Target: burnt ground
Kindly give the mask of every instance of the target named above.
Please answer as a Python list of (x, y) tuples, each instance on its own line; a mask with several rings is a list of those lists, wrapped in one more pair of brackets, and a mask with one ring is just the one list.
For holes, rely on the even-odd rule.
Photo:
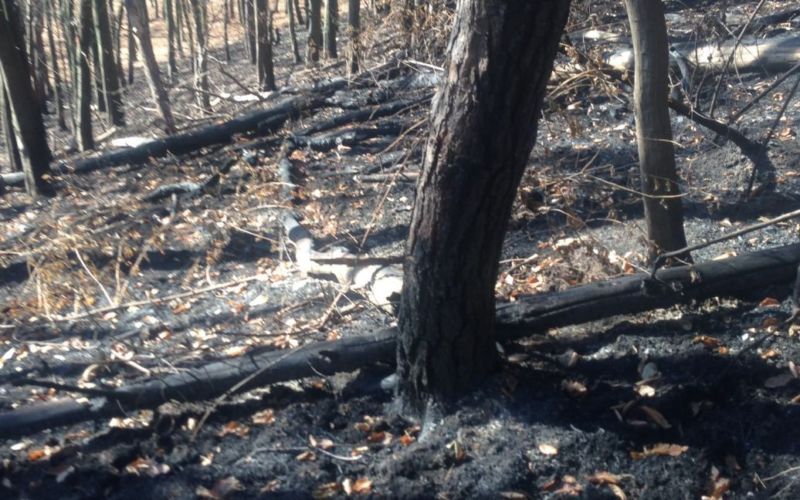
[[(357, 372), (273, 385), (211, 404), (174, 402), (152, 411), (131, 412), (128, 417), (66, 426), (0, 441), (4, 496), (26, 498), (220, 498), (342, 496), (476, 498), (796, 498), (800, 493), (800, 347), (795, 330), (780, 324), (790, 311), (785, 289), (753, 290), (749, 300), (722, 299), (540, 332), (505, 346), (501, 369), (421, 439), (419, 426), (394, 414), (391, 396), (379, 387), (391, 366), (368, 366)], [(25, 378), (90, 388), (110, 388), (264, 350), (280, 349), (377, 330), (393, 323), (395, 318), (333, 282), (298, 271), (278, 220), (284, 206), (275, 170), (281, 140), (350, 107), (417, 98), (431, 91), (436, 73), (408, 61), (389, 73), (375, 73), (374, 85), (342, 91), (324, 108), (290, 123), (260, 147), (219, 146), (190, 155), (57, 178), (58, 197), (33, 203), (19, 191), (0, 198), (3, 233), (0, 243), (0, 407), (5, 410), (80, 394), (23, 384)], [(500, 301), (642, 270), (644, 250), (629, 86), (591, 73), (567, 92), (552, 92), (509, 228), (497, 290)], [(299, 150), (291, 156), (297, 179), (295, 210), (323, 249), (336, 243), (373, 256), (401, 255), (411, 209), (428, 105), (418, 105), (392, 116), (348, 127), (384, 128), (388, 133), (325, 151)], [(793, 100), (768, 147), (776, 185), (741, 201), (753, 165), (734, 147), (679, 116), (674, 121), (677, 161), (686, 186), (686, 228), (689, 241), (699, 242), (800, 207), (798, 171), (800, 100)], [(796, 242), (798, 225), (790, 221), (696, 252), (696, 261)], [(741, 74), (726, 81), (718, 116), (726, 117), (778, 76), (771, 74)], [(736, 123), (751, 139), (763, 138), (794, 81), (790, 79)], [(201, 194), (147, 202), (144, 197), (160, 185), (207, 180), (227, 159), (234, 165), (218, 187)], [(301, 89), (320, 78), (341, 73), (341, 65), (307, 70), (291, 66), (285, 40), (278, 48), (279, 80)], [(127, 91), (131, 125), (116, 135), (152, 134), (153, 117), (138, 119), (150, 104), (141, 80)], [(716, 5), (670, 5), (682, 25), (704, 34)], [(606, 29), (624, 31), (624, 16), (616, 5), (601, 9)], [(374, 34), (387, 50), (374, 49), (368, 67), (376, 67), (401, 37)], [(234, 74), (246, 85), (255, 87), (249, 65), (241, 64)], [(241, 87), (216, 73), (219, 91), (238, 93)], [(236, 103), (216, 102), (220, 117), (238, 112)], [(585, 12), (576, 8), (572, 29), (582, 28)], [(699, 87), (701, 103), (710, 96), (709, 86)], [(765, 14), (791, 5), (775, 4)]]

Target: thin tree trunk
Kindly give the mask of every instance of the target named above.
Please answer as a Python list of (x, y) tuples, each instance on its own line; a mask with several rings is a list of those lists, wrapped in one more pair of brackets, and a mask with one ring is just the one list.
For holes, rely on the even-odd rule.
[[(183, 5), (182, 9), (184, 20), (184, 24), (187, 34), (187, 44), (189, 47), (189, 53), (193, 68), (196, 60), (196, 52), (195, 39), (193, 31), (193, 27), (192, 14), (189, 13), (193, 11), (191, 4), (191, 0), (179, 0)], [(189, 2), (188, 6), (183, 1)]]
[(226, 63), (230, 63), (231, 58), (228, 35), (229, 19), (230, 17), (229, 4), (233, 5), (230, 0), (224, 0), (223, 28), (224, 47)]
[(328, 59), (336, 59), (338, 56), (337, 49), (336, 36), (338, 28), (338, 0), (325, 0), (324, 33), (324, 41), (323, 39), (325, 57)]
[(322, 0), (310, 0), (311, 9), (307, 17), (309, 23), (306, 57), (306, 63), (310, 65), (319, 61), (320, 52), (323, 42), (323, 37), (321, 25), (321, 4)]
[[(127, 82), (125, 75), (125, 71), (122, 62), (121, 47), (121, 38), (123, 18), (125, 17), (124, 10), (124, 1), (121, 1), (118, 8), (115, 20), (115, 26), (116, 26), (114, 34), (115, 44), (114, 51), (115, 49), (115, 59), (118, 68), (117, 72), (121, 88), (122, 87), (126, 86)], [(113, 0), (111, 2), (113, 7)]]
[(167, 26), (168, 52), (168, 57), (167, 76), (170, 81), (174, 83), (177, 70), (175, 51), (175, 22), (173, 8), (173, 0), (164, 0), (165, 18)]
[(178, 51), (181, 56), (184, 57), (183, 42), (183, 4), (182, 0), (174, 0), (175, 16), (176, 42)]
[(92, 88), (91, 84), (90, 55), (94, 46), (92, 38), (92, 0), (79, 0), (78, 13), (79, 38), (77, 58), (77, 78), (75, 88), (77, 95), (77, 112), (78, 118), (77, 141), (80, 151), (86, 151), (94, 149), (94, 142), (91, 118), (91, 96)]
[(205, 0), (191, 0), (192, 9), (194, 21), (194, 32), (197, 47), (195, 51), (196, 58), (194, 66), (194, 84), (196, 91), (196, 96), (198, 104), (204, 112), (211, 112), (209, 87), (207, 63), (207, 44)]
[(274, 73), (272, 47), (271, 34), (272, 30), (271, 21), (271, 14), (268, 0), (256, 0), (256, 14), (257, 22), (256, 26), (257, 36), (257, 67), (259, 84), (260, 90), (276, 90)]
[(63, 83), (60, 70), (59, 58), (57, 48), (55, 41), (55, 34), (52, 19), (55, 14), (53, 0), (47, 0), (46, 11), (46, 17), (48, 41), (54, 84), (55, 108), (56, 106), (57, 124), (61, 130), (67, 130), (64, 106), (64, 92)]
[(347, 58), (348, 62), (347, 69), (349, 78), (359, 71), (359, 62), (361, 50), (360, 47), (360, 8), (361, 0), (348, 0), (348, 14), (349, 42)]
[(175, 133), (176, 129), (167, 93), (163, 85), (159, 69), (153, 52), (148, 23), (142, 20), (147, 18), (147, 12), (144, 0), (125, 0), (130, 19), (136, 32), (136, 37), (142, 54), (146, 76), (153, 96), (164, 120), (165, 131), (169, 134)]
[(474, 388), (497, 364), (494, 331), (495, 300), (494, 295), (500, 253), (515, 194), (535, 140), (541, 105), (569, 8), (569, 0), (459, 0), (450, 41), (444, 81), (433, 105), (431, 125), (410, 228), (400, 307), (398, 349), (399, 401), (404, 412), (431, 417), (440, 403)]
[(289, 28), (291, 47), (295, 64), (303, 63), (301, 58), (296, 34), (296, 25), (294, 13), (294, 9), (292, 0), (286, 0), (286, 5), (288, 18)]
[[(134, 63), (137, 59), (137, 53), (135, 37), (135, 31), (134, 24), (131, 19), (130, 11), (128, 11), (127, 19), (128, 21), (128, 34), (127, 38), (128, 48), (127, 68), (128, 76), (127, 80), (130, 85), (134, 82)], [(126, 4), (126, 11), (128, 10), (128, 6)]]
[(301, 10), (299, 0), (287, 0), (292, 3), (293, 3), (296, 16), (295, 15), (296, 19), (297, 25), (304, 25), (304, 19), (302, 13), (301, 15)]
[(648, 250), (652, 258), (659, 253), (683, 248), (687, 245), (683, 227), (683, 214), (680, 187), (675, 164), (670, 117), (668, 107), (668, 74), (669, 62), (667, 33), (662, 0), (625, 0), (632, 34), (634, 49), (634, 105), (645, 219), (651, 246)]
[(125, 124), (122, 100), (122, 95), (119, 83), (119, 76), (117, 72), (117, 66), (113, 54), (112, 38), (109, 23), (109, 17), (106, 0), (94, 0), (93, 10), (94, 22), (94, 33), (97, 45), (98, 60), (100, 64), (96, 67), (100, 75), (102, 95), (112, 125), (121, 126)]
[(13, 128), (20, 159), (25, 179), (26, 190), (33, 197), (53, 194), (53, 189), (43, 177), (48, 173), (51, 156), (39, 102), (31, 83), (31, 69), (25, 51), (25, 44), (20, 13), (13, 0), (0, 0), (0, 76), (3, 80), (11, 114), (10, 122)]
[(15, 172), (23, 171), (22, 163), (13, 127), (11, 107), (2, 76), (0, 76), (0, 121), (2, 124), (3, 141), (5, 142), (10, 171)]
[(244, 22), (246, 47), (250, 60), (251, 64), (257, 64), (257, 41), (256, 37), (255, 0), (244, 0)]

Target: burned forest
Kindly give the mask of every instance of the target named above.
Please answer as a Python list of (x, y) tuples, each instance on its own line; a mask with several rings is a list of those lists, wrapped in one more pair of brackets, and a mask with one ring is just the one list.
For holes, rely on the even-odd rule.
[(800, 7), (785, 0), (0, 0), (0, 495), (5, 498), (379, 498), (792, 499), (800, 495)]

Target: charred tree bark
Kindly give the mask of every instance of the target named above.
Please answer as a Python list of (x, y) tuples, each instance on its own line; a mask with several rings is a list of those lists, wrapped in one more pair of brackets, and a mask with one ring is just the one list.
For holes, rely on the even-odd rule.
[(98, 59), (100, 64), (96, 67), (100, 73), (99, 77), (102, 97), (110, 120), (113, 125), (121, 126), (125, 124), (121, 91), (117, 66), (114, 60), (112, 39), (106, 0), (93, 0), (94, 34), (96, 40)]
[(648, 249), (652, 258), (661, 252), (679, 249), (687, 246), (683, 226), (683, 212), (680, 189), (673, 151), (671, 125), (667, 101), (669, 93), (668, 84), (669, 54), (663, 2), (659, 0), (625, 0), (633, 40), (635, 64), (634, 101), (641, 183), (648, 236), (652, 247)]
[(298, 25), (304, 25), (305, 23), (303, 19), (303, 15), (301, 14), (301, 10), (299, 0), (288, 0), (288, 1), (293, 3), (296, 16), (296, 21)]
[(400, 310), (398, 349), (399, 400), (404, 411), (419, 415), (430, 410), (429, 402), (444, 402), (470, 389), (497, 365), (494, 333), (495, 285), (501, 248), (514, 196), (535, 140), (542, 100), (569, 9), (569, 1), (556, 0), (459, 0), (452, 34), (445, 80), (433, 105), (431, 129), (419, 182), (408, 243)]
[(26, 191), (33, 197), (52, 194), (52, 188), (43, 176), (49, 172), (51, 156), (48, 144), (39, 101), (31, 84), (31, 69), (25, 51), (25, 45), (19, 8), (13, 0), (0, 0), (0, 66), (0, 76), (3, 80), (11, 114), (11, 122), (25, 178)]
[(127, 61), (127, 78), (128, 84), (132, 84), (134, 81), (134, 63), (137, 59), (136, 43), (135, 36), (135, 27), (126, 1), (126, 7), (128, 25), (127, 44), (128, 48)]
[(324, 34), (324, 54), (327, 59), (334, 59), (338, 58), (336, 37), (338, 26), (338, 0), (325, 0)]
[(21, 172), (23, 169), (14, 131), (12, 120), (11, 107), (2, 76), (0, 76), (0, 124), (2, 124), (2, 129), (3, 139), (6, 146), (8, 162), (11, 172)]
[(191, 0), (196, 44), (194, 67), (194, 83), (196, 91), (197, 102), (201, 109), (207, 113), (211, 111), (208, 72), (208, 57), (206, 11), (206, 5), (205, 0)]
[(302, 63), (302, 59), (300, 55), (296, 32), (295, 9), (292, 0), (286, 0), (286, 7), (288, 18), (290, 41), (295, 64), (299, 64)]
[(153, 51), (147, 18), (146, 4), (141, 0), (125, 0), (131, 22), (135, 30), (139, 47), (143, 57), (146, 76), (154, 99), (162, 115), (165, 131), (169, 134), (175, 133), (175, 123), (172, 113), (167, 93), (162, 82), (159, 69)]
[(230, 16), (230, 12), (229, 5), (232, 5), (229, 0), (225, 0), (223, 10), (223, 39), (225, 55), (226, 63), (230, 63), (231, 59), (228, 32)]
[(308, 12), (308, 25), (309, 23), (306, 56), (306, 64), (318, 63), (323, 42), (323, 38), (321, 24), (321, 4), (322, 0), (310, 0), (310, 12)]
[(56, 14), (53, 0), (48, 0), (46, 8), (46, 16), (48, 43), (53, 77), (55, 104), (58, 125), (61, 130), (67, 130), (64, 106), (64, 88), (60, 68), (58, 51), (55, 41), (55, 34), (52, 19)]
[(255, 0), (257, 21), (256, 29), (257, 35), (257, 67), (259, 86), (261, 90), (267, 90), (271, 91), (276, 89), (273, 62), (272, 39), (271, 40), (272, 25), (271, 14), (268, 0)]
[(255, 21), (255, 4), (256, 0), (243, 0), (245, 7), (243, 11), (245, 33), (246, 48), (252, 64), (257, 64), (257, 45)]
[(92, 90), (90, 64), (89, 59), (92, 46), (92, 39), (91, 0), (79, 0), (78, 24), (79, 28), (76, 76), (75, 92), (76, 96), (77, 124), (76, 137), (79, 149), (85, 151), (94, 149), (94, 142), (91, 119), (91, 94)]
[[(174, 83), (177, 70), (176, 58), (175, 51), (175, 17), (173, 9), (173, 0), (164, 0), (165, 17), (167, 28), (168, 50), (168, 57), (167, 76), (170, 81)], [(227, 50), (227, 25), (226, 23), (225, 41)]]
[(356, 74), (359, 70), (359, 62), (361, 50), (360, 43), (360, 8), (361, 0), (348, 0), (348, 16), (349, 42), (347, 58), (348, 59), (347, 66), (348, 75)]

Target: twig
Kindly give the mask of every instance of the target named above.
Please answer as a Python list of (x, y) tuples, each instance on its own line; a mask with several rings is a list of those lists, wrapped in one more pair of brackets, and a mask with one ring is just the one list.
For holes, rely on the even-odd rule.
[(800, 208), (766, 221), (754, 224), (732, 232), (717, 238), (661, 254), (655, 260), (651, 272), (651, 278), (654, 278), (656, 271), (670, 258), (675, 257), (725, 241), (750, 232), (766, 227), (800, 216)]
[(740, 32), (736, 39), (730, 54), (726, 60), (716, 84), (709, 108), (708, 116), (713, 117), (720, 88), (729, 67), (735, 57), (736, 51), (746, 30), (766, 0), (760, 0), (759, 2), (740, 31)]
[(799, 70), (800, 70), (800, 62), (788, 70), (774, 82), (766, 88), (738, 111), (732, 115), (728, 120), (729, 125), (736, 122), (739, 118), (764, 97), (781, 84), (793, 74)]
[(98, 286), (102, 292), (110, 306), (116, 305), (112, 299), (105, 288), (102, 284), (91, 271), (86, 264), (83, 259), (78, 249), (73, 249), (74, 253), (78, 259), (80, 263), (83, 268), (92, 279)]
[[(776, 116), (765, 138), (761, 144), (761, 151), (763, 155), (767, 154), (766, 150), (769, 142), (772, 138), (776, 129), (788, 106), (797, 90), (800, 83), (800, 78), (799, 76), (794, 85), (788, 95), (787, 95), (779, 112)], [(754, 165), (748, 183), (747, 187), (742, 197), (742, 200), (746, 200), (750, 194), (757, 174), (760, 169), (760, 162), (755, 164)]]

